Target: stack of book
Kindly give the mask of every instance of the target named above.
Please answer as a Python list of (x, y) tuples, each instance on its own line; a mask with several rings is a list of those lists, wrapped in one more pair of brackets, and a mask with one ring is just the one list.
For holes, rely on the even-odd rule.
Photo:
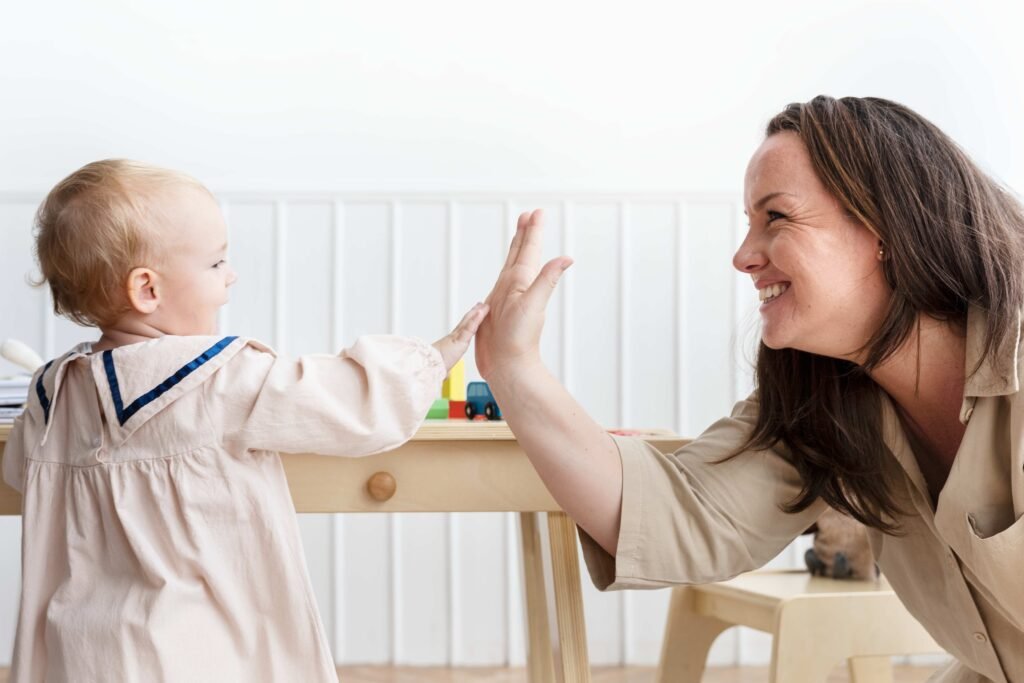
[(13, 423), (14, 419), (23, 412), (27, 401), (31, 378), (29, 375), (16, 375), (7, 377), (0, 377), (0, 424), (8, 424)]

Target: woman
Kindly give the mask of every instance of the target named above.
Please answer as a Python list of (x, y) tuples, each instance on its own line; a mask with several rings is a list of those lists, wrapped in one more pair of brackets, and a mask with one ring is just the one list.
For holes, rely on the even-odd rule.
[(750, 160), (745, 179), (745, 202), (750, 228), (732, 263), (750, 278), (761, 300), (762, 342), (757, 360), (755, 393), (685, 448), (667, 457), (638, 440), (608, 436), (542, 366), (538, 346), (546, 303), (570, 259), (557, 258), (540, 268), (541, 213), (522, 215), (504, 268), (489, 298), (491, 310), (477, 337), (477, 362), (514, 432), (553, 495), (581, 527), (585, 558), (594, 582), (601, 590), (718, 581), (765, 564), (813, 522), (828, 504), (869, 525), (872, 548), (880, 568), (911, 612), (957, 660), (937, 680), (1024, 682), (1024, 406), (1018, 396), (1020, 313), (1024, 300), (1024, 209), (938, 129), (908, 108), (882, 99), (818, 97), (807, 103), (790, 105), (769, 123), (765, 140)]

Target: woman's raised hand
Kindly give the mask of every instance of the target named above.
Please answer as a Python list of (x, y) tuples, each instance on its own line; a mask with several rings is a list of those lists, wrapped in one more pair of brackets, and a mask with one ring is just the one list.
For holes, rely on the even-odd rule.
[(476, 365), (481, 374), (487, 381), (504, 372), (513, 372), (540, 362), (539, 343), (547, 304), (562, 274), (573, 263), (569, 257), (558, 257), (540, 266), (543, 231), (543, 212), (539, 209), (520, 215), (506, 261), (491, 292), (485, 301), (490, 307), (489, 313), (477, 331), (476, 346)]

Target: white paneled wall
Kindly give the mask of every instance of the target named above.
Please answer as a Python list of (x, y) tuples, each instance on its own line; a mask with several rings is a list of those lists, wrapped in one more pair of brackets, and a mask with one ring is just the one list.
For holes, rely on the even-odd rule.
[[(223, 332), (258, 337), (288, 355), (341, 349), (361, 334), (391, 332), (434, 339), (444, 334), (473, 303), (485, 297), (499, 269), (519, 211), (541, 206), (546, 209), (545, 257), (568, 254), (576, 260), (551, 303), (542, 348), (546, 362), (598, 421), (610, 426), (667, 427), (692, 436), (728, 410), (750, 387), (749, 363), (754, 336), (754, 289), (731, 269), (730, 259), (745, 222), (735, 197), (714, 195), (605, 195), (237, 194), (219, 195), (230, 229), (230, 258), (241, 276), (220, 319)], [(313, 585), (339, 663), (477, 664), (523, 664), (525, 655), (516, 521), (512, 514), (303, 515), (300, 520)], [(0, 337), (18, 337), (50, 357), (96, 333), (51, 316), (46, 290), (29, 288), (25, 277), (33, 272), (30, 227), (40, 195), (0, 194)], [(668, 591), (599, 594), (585, 579), (584, 596), (593, 664), (652, 663), (657, 659)], [(0, 519), (0, 663), (9, 656), (16, 606), (20, 531), (18, 519)], [(770, 644), (760, 633), (732, 631), (722, 637), (711, 654), (713, 663), (767, 662)], [(808, 541), (802, 538), (774, 562), (795, 567)], [(469, 378), (478, 377), (471, 354), (466, 358)]]

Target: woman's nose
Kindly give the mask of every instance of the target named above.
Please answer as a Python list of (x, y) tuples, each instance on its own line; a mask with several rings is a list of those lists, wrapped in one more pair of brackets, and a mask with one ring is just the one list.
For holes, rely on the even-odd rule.
[(734, 254), (733, 261), (734, 268), (743, 273), (752, 273), (764, 267), (769, 262), (757, 240), (752, 239), (749, 232), (743, 242)]

